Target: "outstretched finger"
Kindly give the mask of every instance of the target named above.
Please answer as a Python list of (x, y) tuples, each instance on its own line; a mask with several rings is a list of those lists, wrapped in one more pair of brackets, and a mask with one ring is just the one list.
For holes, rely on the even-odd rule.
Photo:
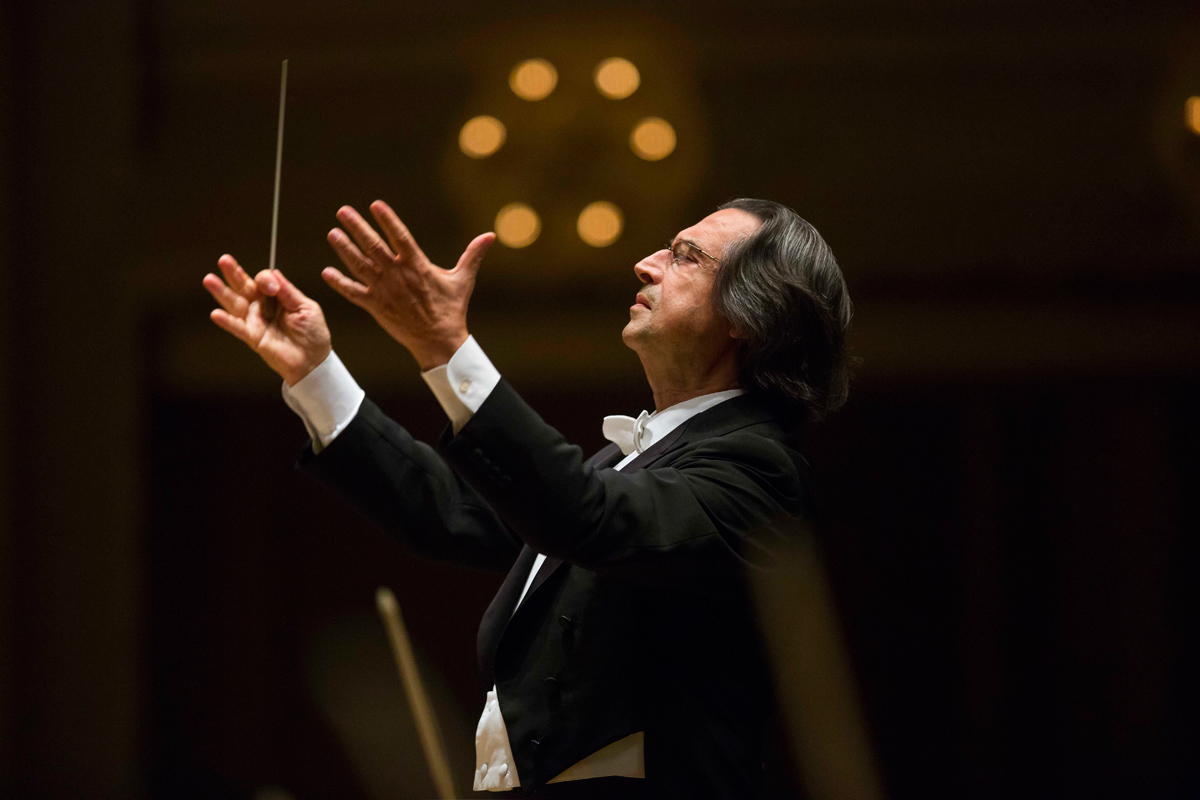
[(374, 264), (377, 270), (389, 265), (395, 258), (394, 253), (373, 228), (351, 206), (343, 206), (337, 213), (338, 220), (345, 226), (346, 230), (356, 243), (365, 257)]
[(234, 258), (228, 254), (220, 256), (218, 265), (230, 288), (248, 301), (255, 299), (255, 287), (253, 281)]
[(487, 232), (476, 237), (471, 241), (456, 264), (455, 271), (463, 271), (469, 273), (472, 277), (478, 272), (484, 257), (496, 238), (494, 232)]
[(327, 236), (327, 240), (334, 249), (340, 259), (354, 277), (365, 283), (370, 283), (381, 272), (381, 267), (373, 262), (362, 253), (346, 233), (340, 229), (334, 227)]
[(381, 200), (377, 200), (370, 205), (371, 212), (387, 236), (393, 250), (406, 261), (414, 259), (425, 259), (425, 256), (408, 229), (387, 203)]
[(234, 316), (221, 309), (213, 309), (210, 314), (210, 318), (220, 327), (227, 331), (248, 345), (253, 346), (248, 328), (244, 320)]
[(322, 277), (335, 291), (354, 304), (364, 307), (369, 297), (369, 288), (349, 278), (333, 267), (326, 267), (322, 272)]
[(204, 276), (202, 284), (226, 312), (238, 317), (245, 318), (249, 305), (247, 300), (233, 291), (215, 274), (210, 273)]

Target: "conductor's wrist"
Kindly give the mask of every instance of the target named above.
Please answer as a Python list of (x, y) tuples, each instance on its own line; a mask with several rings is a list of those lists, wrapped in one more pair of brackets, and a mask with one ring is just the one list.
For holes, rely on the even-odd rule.
[(421, 371), (426, 372), (432, 369), (446, 365), (462, 345), (469, 337), (469, 333), (464, 329), (450, 335), (419, 344), (410, 349)]
[(332, 351), (331, 345), (326, 345), (322, 348), (306, 354), (306, 358), (300, 363), (294, 366), (284, 365), (278, 370), (281, 376), (289, 388), (293, 387), (307, 376), (327, 359)]

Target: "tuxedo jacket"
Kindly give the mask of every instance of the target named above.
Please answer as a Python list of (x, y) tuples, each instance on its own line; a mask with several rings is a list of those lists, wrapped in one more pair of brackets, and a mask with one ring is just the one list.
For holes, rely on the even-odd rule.
[[(753, 799), (761, 783), (764, 731), (772, 717), (773, 689), (747, 583), (755, 571), (771, 569), (773, 552), (803, 529), (811, 509), (805, 461), (791, 446), (781, 420), (750, 395), (735, 397), (694, 416), (654, 444), (618, 473), (612, 468), (623, 456), (614, 444), (587, 460), (502, 380), (458, 434), (444, 433), (436, 450), (415, 440), (367, 399), (354, 419), (319, 455), (306, 448), (297, 465), (421, 555), (508, 574), (481, 622), (477, 642), (481, 688), (496, 686), (522, 788), (537, 788), (586, 756), (632, 733), (644, 730), (646, 785), (655, 797)], [(538, 552), (548, 555), (518, 609), (520, 593)]]

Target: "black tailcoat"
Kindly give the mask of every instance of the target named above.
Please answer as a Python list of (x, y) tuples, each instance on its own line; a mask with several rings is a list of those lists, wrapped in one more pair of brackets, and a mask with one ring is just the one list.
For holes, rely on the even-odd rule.
[[(750, 395), (733, 398), (692, 417), (617, 473), (620, 451), (612, 444), (588, 460), (543, 421), (503, 379), (458, 434), (444, 433), (438, 451), (415, 440), (367, 399), (351, 424), (317, 455), (305, 450), (298, 465), (421, 555), (508, 574), (482, 621), (478, 637), (480, 685), (489, 690), (495, 683), (522, 787), (536, 788), (589, 754), (630, 734), (644, 730), (646, 778), (656, 797), (749, 799), (757, 795), (762, 773), (762, 742), (774, 697), (746, 582), (750, 572), (770, 568), (773, 552), (807, 522), (811, 505), (803, 458), (791, 447), (780, 420)], [(519, 609), (516, 604), (538, 551), (548, 556)]]

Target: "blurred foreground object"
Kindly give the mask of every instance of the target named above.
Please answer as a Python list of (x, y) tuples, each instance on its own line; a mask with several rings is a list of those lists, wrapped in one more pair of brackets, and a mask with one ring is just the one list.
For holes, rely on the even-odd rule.
[(814, 800), (882, 800), (885, 795), (860, 704), (858, 693), (820, 554), (811, 535), (794, 537), (794, 543), (781, 551), (778, 568), (756, 575), (754, 590), (762, 631), (766, 637), (784, 723), (807, 793)]
[(458, 796), (454, 786), (448, 760), (441, 739), (436, 719), (423, 687), (412, 649), (395, 596), (387, 587), (380, 587), (376, 594), (377, 606), (394, 652), (397, 664), (414, 717), (433, 780), (442, 800), (451, 800)]

